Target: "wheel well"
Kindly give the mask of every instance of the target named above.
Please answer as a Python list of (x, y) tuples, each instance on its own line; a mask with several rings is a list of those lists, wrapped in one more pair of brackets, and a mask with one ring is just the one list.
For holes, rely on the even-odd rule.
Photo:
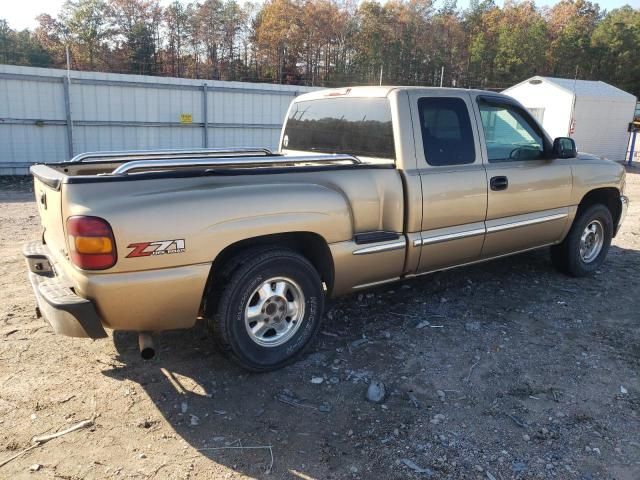
[(611, 187), (591, 190), (584, 196), (579, 205), (577, 215), (578, 215), (587, 208), (595, 204), (603, 204), (609, 209), (614, 223), (614, 233), (617, 229), (617, 226), (620, 219), (621, 210), (620, 197), (620, 193), (618, 189)]
[(233, 261), (239, 259), (242, 253), (254, 248), (260, 247), (269, 248), (285, 248), (296, 251), (305, 257), (315, 267), (326, 287), (329, 294), (333, 286), (334, 270), (332, 255), (325, 239), (319, 235), (311, 232), (287, 232), (244, 239), (228, 246), (220, 252), (213, 262), (205, 290), (205, 298), (203, 298), (203, 306), (201, 310), (206, 311), (211, 305), (206, 305), (208, 293), (213, 285), (224, 280), (224, 275), (234, 268)]

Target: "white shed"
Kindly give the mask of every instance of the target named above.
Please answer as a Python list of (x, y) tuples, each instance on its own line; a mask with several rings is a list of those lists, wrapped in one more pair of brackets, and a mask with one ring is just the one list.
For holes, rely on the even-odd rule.
[(590, 153), (617, 161), (624, 161), (629, 140), (628, 125), (633, 119), (636, 102), (635, 96), (604, 82), (535, 76), (503, 91), (507, 95), (521, 102), (541, 124), (552, 138), (566, 136), (573, 138), (579, 151)]

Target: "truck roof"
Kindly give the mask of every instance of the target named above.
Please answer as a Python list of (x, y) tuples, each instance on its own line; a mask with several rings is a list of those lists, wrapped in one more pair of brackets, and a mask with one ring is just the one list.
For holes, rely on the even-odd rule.
[(302, 101), (319, 99), (321, 98), (345, 96), (352, 97), (387, 97), (392, 91), (401, 90), (420, 90), (433, 93), (440, 92), (464, 91), (476, 94), (488, 94), (500, 96), (503, 95), (496, 92), (472, 89), (436, 87), (418, 86), (354, 86), (350, 87), (327, 89), (323, 89), (303, 94), (296, 98), (295, 101)]

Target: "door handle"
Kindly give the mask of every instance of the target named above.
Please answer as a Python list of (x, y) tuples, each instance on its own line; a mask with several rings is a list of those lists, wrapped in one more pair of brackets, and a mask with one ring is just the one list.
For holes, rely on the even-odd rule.
[(490, 179), (490, 186), (491, 190), (495, 191), (506, 190), (508, 187), (508, 180), (506, 176), (495, 176)]

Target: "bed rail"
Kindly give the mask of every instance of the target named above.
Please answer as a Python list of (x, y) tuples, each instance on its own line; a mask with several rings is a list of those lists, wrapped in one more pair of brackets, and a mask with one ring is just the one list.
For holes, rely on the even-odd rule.
[(242, 147), (236, 148), (185, 149), (149, 150), (87, 152), (79, 154), (72, 158), (70, 162), (81, 163), (85, 163), (114, 160), (115, 161), (127, 161), (159, 159), (188, 159), (196, 157), (201, 158), (209, 158), (241, 156), (269, 156), (274, 155), (271, 150), (264, 148)]
[(310, 155), (288, 156), (275, 155), (271, 156), (242, 156), (237, 158), (229, 157), (222, 157), (206, 159), (179, 160), (171, 159), (161, 159), (155, 160), (151, 159), (130, 161), (119, 166), (113, 170), (112, 175), (120, 175), (143, 171), (152, 171), (172, 169), (193, 168), (213, 169), (218, 168), (236, 168), (293, 166), (306, 165), (324, 165), (342, 162), (348, 162), (355, 165), (362, 164), (359, 159), (350, 155), (327, 154), (323, 155)]

